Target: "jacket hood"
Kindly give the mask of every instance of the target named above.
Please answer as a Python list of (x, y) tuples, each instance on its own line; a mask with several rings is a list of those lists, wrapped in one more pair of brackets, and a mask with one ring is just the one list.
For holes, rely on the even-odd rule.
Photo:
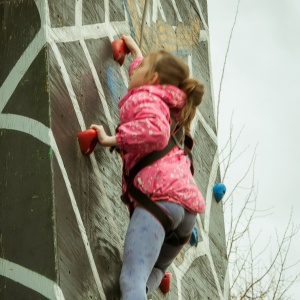
[(119, 108), (121, 108), (126, 101), (131, 95), (140, 93), (141, 92), (147, 92), (159, 97), (168, 105), (170, 109), (176, 113), (176, 112), (181, 110), (185, 104), (186, 100), (186, 94), (180, 89), (179, 88), (172, 85), (146, 85), (130, 90), (118, 103)]

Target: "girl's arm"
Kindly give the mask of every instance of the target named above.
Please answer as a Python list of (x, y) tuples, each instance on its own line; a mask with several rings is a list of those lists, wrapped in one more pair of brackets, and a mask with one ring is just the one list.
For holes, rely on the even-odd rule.
[(129, 152), (144, 153), (148, 153), (154, 150), (162, 150), (168, 143), (170, 136), (169, 111), (167, 105), (160, 100), (156, 100), (154, 99), (141, 107), (139, 105), (134, 107), (133, 108), (134, 119), (131, 121), (125, 122), (118, 127), (118, 134), (111, 136), (107, 135), (102, 125), (97, 125), (93, 124), (89, 127), (96, 130), (99, 144), (104, 147), (118, 146), (123, 149)]
[(108, 136), (105, 131), (103, 126), (101, 125), (97, 125), (93, 124), (89, 127), (95, 129), (97, 132), (98, 141), (101, 146), (107, 147), (116, 146), (117, 144), (116, 140), (116, 136), (115, 135), (111, 136)]
[(129, 68), (129, 75), (130, 77), (137, 68), (138, 68), (141, 63), (143, 59), (143, 56), (141, 51), (139, 47), (136, 43), (131, 36), (127, 35), (123, 35), (122, 38), (125, 42), (131, 53), (134, 59)]
[[(160, 99), (154, 99), (143, 104), (141, 100), (142, 94), (137, 95), (137, 97), (140, 97), (139, 105), (130, 106), (131, 112), (125, 111), (120, 113), (128, 114), (128, 113), (132, 114), (132, 120), (122, 123), (118, 128), (118, 132), (116, 135), (117, 144), (123, 149), (129, 152), (136, 153), (148, 153), (154, 150), (162, 150), (168, 143), (170, 136), (169, 109), (167, 105)], [(122, 114), (119, 118), (123, 119)]]
[(142, 53), (139, 47), (130, 35), (123, 35), (122, 38), (125, 42), (130, 51), (134, 58), (135, 59), (139, 57), (143, 57)]

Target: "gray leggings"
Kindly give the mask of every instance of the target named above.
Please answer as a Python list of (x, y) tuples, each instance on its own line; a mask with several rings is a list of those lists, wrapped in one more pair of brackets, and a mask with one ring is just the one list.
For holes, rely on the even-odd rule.
[[(179, 253), (183, 246), (171, 246), (170, 244), (164, 243), (165, 233), (164, 229), (160, 223), (151, 213), (139, 206), (138, 205), (135, 209), (129, 224), (125, 240), (122, 271), (120, 277), (120, 286), (123, 300), (147, 300), (146, 287), (149, 293), (158, 287), (167, 269)], [(184, 208), (177, 204), (165, 201), (158, 201), (157, 203), (166, 210), (173, 221), (175, 231), (179, 237), (184, 237), (191, 234), (195, 223), (196, 215), (188, 212)]]

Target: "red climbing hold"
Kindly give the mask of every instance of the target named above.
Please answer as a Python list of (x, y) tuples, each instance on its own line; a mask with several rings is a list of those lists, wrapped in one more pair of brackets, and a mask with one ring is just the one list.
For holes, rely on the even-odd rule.
[(161, 282), (159, 287), (161, 291), (165, 294), (169, 292), (170, 290), (172, 275), (172, 273), (166, 272)]
[(126, 55), (130, 53), (130, 51), (127, 46), (124, 40), (123, 39), (119, 39), (112, 42), (113, 56), (114, 60), (118, 62), (121, 66), (124, 62), (125, 58)]
[(87, 130), (79, 132), (78, 133), (77, 135), (79, 144), (81, 149), (82, 154), (87, 155), (91, 154), (96, 146), (98, 141), (97, 132), (95, 129), (87, 129)]

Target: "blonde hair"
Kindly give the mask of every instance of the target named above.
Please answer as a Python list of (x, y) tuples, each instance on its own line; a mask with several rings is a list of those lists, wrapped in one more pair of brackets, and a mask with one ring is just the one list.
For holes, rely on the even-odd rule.
[(159, 78), (159, 84), (164, 85), (173, 85), (179, 88), (186, 93), (187, 97), (185, 105), (181, 111), (181, 115), (179, 121), (179, 125), (184, 127), (185, 129), (190, 130), (191, 123), (196, 113), (196, 108), (201, 104), (204, 93), (204, 86), (197, 80), (189, 77), (189, 69), (182, 59), (164, 50), (159, 51), (150, 53), (148, 56), (150, 65), (150, 69), (147, 73), (150, 75), (157, 71)]

